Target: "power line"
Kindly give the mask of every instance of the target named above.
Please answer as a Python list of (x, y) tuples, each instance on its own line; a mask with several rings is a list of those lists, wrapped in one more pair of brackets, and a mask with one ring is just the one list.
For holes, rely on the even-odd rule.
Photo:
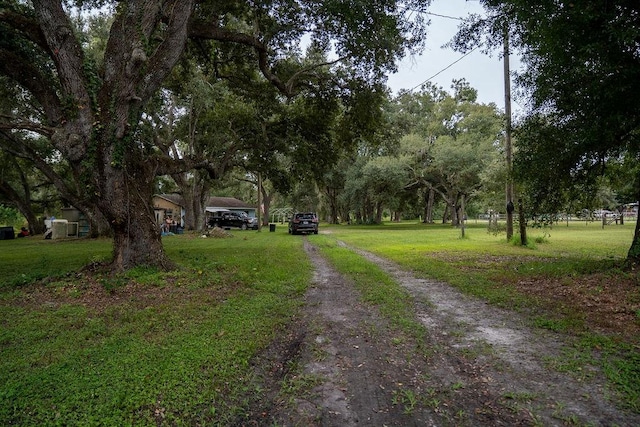
[(412, 92), (419, 87), (423, 85), (432, 79), (436, 77), (463, 59), (469, 55), (477, 49), (477, 47), (471, 50), (464, 55), (436, 73), (419, 84), (409, 90), (409, 92)]
[(438, 14), (439, 13), (426, 12), (427, 15), (430, 15), (448, 19), (456, 20), (461, 21), (465, 21), (465, 18), (459, 17), (450, 16), (446, 15)]

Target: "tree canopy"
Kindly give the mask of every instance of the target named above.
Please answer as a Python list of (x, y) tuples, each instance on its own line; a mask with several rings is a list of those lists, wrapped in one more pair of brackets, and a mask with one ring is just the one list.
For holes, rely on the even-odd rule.
[[(380, 127), (375, 137), (361, 141), (356, 153), (342, 159), (330, 174), (325, 175), (321, 185), (326, 194), (333, 221), (338, 215), (349, 222), (352, 213), (358, 223), (380, 223), (384, 210), (388, 210), (394, 221), (406, 216), (412, 218), (422, 214), (424, 223), (433, 222), (435, 204), (444, 205), (443, 222), (451, 220), (453, 225), (458, 225), (464, 205), (496, 186), (494, 177), (501, 174), (505, 168), (502, 156), (502, 115), (493, 104), (485, 105), (476, 103), (476, 91), (464, 80), (457, 80), (452, 83), (453, 94), (430, 84), (415, 92), (403, 92), (384, 104)], [(484, 211), (497, 209), (486, 197), (481, 208), (478, 204), (471, 208)]]
[[(171, 262), (165, 257), (150, 203), (156, 176), (201, 169), (214, 178), (221, 172), (208, 158), (198, 155), (170, 155), (169, 142), (154, 135), (153, 104), (177, 65), (190, 57), (216, 79), (237, 80), (258, 75), (286, 100), (306, 93), (317, 94), (321, 88), (333, 89), (341, 96), (348, 113), (358, 117), (364, 103), (358, 101), (360, 89), (377, 85), (405, 52), (420, 48), (426, 23), (421, 17), (430, 0), (374, 0), (306, 2), (294, 0), (256, 2), (175, 0), (89, 1), (33, 1), (1, 0), (0, 5), (0, 74), (19, 87), (21, 96), (28, 108), (25, 115), (6, 107), (0, 116), (0, 128), (9, 138), (2, 138), (3, 148), (33, 161), (37, 167), (48, 168), (53, 161), (66, 163), (74, 186), (65, 185), (62, 179), (53, 182), (94, 224), (107, 223), (114, 238), (113, 270), (120, 270), (144, 264), (171, 268)], [(35, 147), (37, 133), (56, 155), (42, 159)], [(303, 42), (324, 55), (302, 59)], [(331, 70), (331, 79), (317, 78), (322, 68)], [(14, 137), (20, 131), (28, 131), (25, 138)], [(225, 101), (215, 95), (214, 103)]]

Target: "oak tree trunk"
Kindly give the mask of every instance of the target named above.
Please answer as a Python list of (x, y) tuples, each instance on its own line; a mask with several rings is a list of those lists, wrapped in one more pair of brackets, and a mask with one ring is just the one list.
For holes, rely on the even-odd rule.
[(432, 188), (430, 188), (427, 193), (428, 194), (426, 203), (424, 211), (424, 223), (431, 224), (433, 223), (433, 214), (435, 199), (435, 190)]
[(147, 171), (129, 172), (122, 168), (114, 168), (105, 164), (103, 172), (104, 180), (99, 187), (100, 198), (97, 205), (109, 222), (113, 235), (113, 255), (112, 270), (117, 271), (123, 271), (136, 266), (152, 266), (168, 269), (173, 268), (173, 264), (166, 256), (162, 244), (160, 231), (156, 223), (152, 203), (154, 175)]
[(380, 201), (376, 203), (375, 212), (375, 216), (374, 223), (376, 224), (380, 224), (382, 223), (383, 211), (383, 205), (381, 201)]
[[(262, 202), (264, 210), (263, 209), (262, 226), (269, 226), (269, 215), (271, 202), (273, 198), (274, 193), (269, 193), (265, 187), (262, 185), (260, 190), (262, 195)], [(262, 209), (259, 205), (257, 209)]]

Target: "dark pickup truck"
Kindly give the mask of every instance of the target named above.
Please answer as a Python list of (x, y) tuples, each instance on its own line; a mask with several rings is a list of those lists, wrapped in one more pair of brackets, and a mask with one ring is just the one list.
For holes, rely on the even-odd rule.
[(245, 214), (239, 213), (237, 212), (225, 211), (223, 212), (215, 212), (208, 220), (209, 227), (230, 228), (239, 228), (243, 230), (250, 229), (257, 229), (257, 221)]

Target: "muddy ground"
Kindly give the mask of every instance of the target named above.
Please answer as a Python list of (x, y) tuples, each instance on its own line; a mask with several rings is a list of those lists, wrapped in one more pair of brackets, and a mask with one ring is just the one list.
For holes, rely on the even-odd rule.
[(396, 330), (372, 307), (361, 302), (358, 293), (349, 281), (334, 270), (307, 240), (304, 247), (315, 265), (314, 282), (307, 293), (303, 316), (255, 363), (256, 370), (267, 386), (269, 399), (255, 402), (248, 425), (309, 426), (541, 426), (583, 425), (604, 426), (640, 426), (640, 415), (627, 412), (617, 407), (601, 373), (594, 367), (585, 372), (560, 373), (550, 367), (549, 360), (562, 356), (562, 349), (570, 346), (569, 337), (528, 327), (525, 319), (516, 313), (487, 305), (483, 302), (461, 294), (446, 284), (418, 278), (389, 261), (363, 251), (357, 251), (384, 269), (415, 298), (415, 317), (426, 327), (427, 335), (418, 342)]

